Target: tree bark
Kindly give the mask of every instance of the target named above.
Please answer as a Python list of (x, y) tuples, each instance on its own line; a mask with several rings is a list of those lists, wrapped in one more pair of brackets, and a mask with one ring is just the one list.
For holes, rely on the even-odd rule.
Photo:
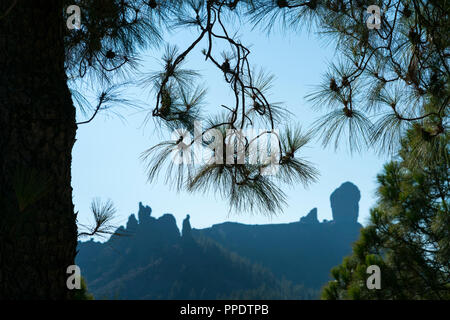
[(66, 299), (72, 296), (66, 285), (66, 267), (74, 264), (77, 241), (76, 215), (72, 201), (71, 172), (71, 155), (76, 133), (75, 111), (67, 84), (67, 79), (64, 68), (64, 36), (66, 24), (63, 18), (64, 0), (18, 0), (6, 16), (1, 17), (16, 0), (0, 0), (0, 299)]

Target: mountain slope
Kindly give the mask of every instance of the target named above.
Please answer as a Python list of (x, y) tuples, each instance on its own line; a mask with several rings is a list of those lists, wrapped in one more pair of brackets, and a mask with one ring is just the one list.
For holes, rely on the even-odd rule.
[(143, 218), (142, 211), (150, 209), (141, 205), (140, 214), (143, 219), (138, 225), (135, 218), (131, 216), (126, 228), (121, 228), (117, 231), (125, 236), (114, 236), (104, 244), (93, 241), (79, 243), (79, 253), (77, 261), (88, 284), (89, 290), (98, 299), (228, 299), (232, 298), (253, 299), (309, 299), (317, 297), (317, 292), (290, 285), (287, 281), (280, 281), (267, 269), (253, 263), (222, 247), (212, 240), (201, 236), (194, 237), (185, 230), (181, 237), (171, 214), (157, 219), (147, 216)]
[(344, 256), (348, 255), (351, 251), (351, 244), (359, 237), (360, 224), (343, 224), (332, 222), (305, 222), (301, 221), (287, 224), (267, 225), (247, 225), (236, 223), (226, 223), (215, 225), (210, 228), (199, 230), (193, 230), (194, 235), (200, 235), (211, 238), (227, 249), (251, 260), (267, 267), (278, 277), (284, 277), (298, 284), (302, 284), (308, 287), (318, 289), (329, 280), (329, 272), (331, 268), (339, 264)]
[(345, 182), (331, 194), (330, 198), (333, 220), (320, 223), (317, 218), (317, 209), (312, 210), (298, 222), (284, 224), (250, 225), (227, 222), (204, 229), (192, 229), (189, 220), (189, 214), (183, 223), (182, 236), (172, 215), (166, 214), (157, 219), (151, 216), (151, 208), (139, 203), (138, 220), (131, 214), (125, 228), (121, 226), (116, 232), (122, 236), (113, 236), (105, 243), (91, 241), (79, 242), (76, 262), (80, 267), (91, 291), (96, 298), (147, 299), (215, 299), (219, 298), (272, 299), (299, 299), (318, 298), (318, 292), (328, 280), (331, 268), (341, 263), (343, 257), (351, 253), (351, 244), (358, 239), (361, 226), (358, 222), (360, 192), (354, 184)]

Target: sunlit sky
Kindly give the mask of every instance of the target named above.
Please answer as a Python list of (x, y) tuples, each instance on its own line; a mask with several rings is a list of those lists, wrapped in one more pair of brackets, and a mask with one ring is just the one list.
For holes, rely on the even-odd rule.
[[(170, 137), (170, 133), (155, 129), (155, 123), (151, 121), (143, 126), (144, 119), (154, 106), (154, 95), (143, 89), (133, 89), (127, 95), (147, 102), (146, 111), (118, 110), (126, 122), (111, 113), (97, 116), (93, 122), (79, 127), (73, 154), (72, 178), (73, 199), (80, 223), (87, 224), (91, 219), (89, 206), (93, 198), (111, 199), (117, 209), (116, 226), (125, 225), (129, 215), (137, 212), (139, 202), (152, 207), (154, 218), (169, 212), (174, 215), (180, 228), (187, 213), (191, 215), (191, 223), (194, 228), (202, 228), (226, 221), (233, 221), (250, 224), (283, 223), (297, 221), (314, 207), (318, 208), (319, 221), (332, 219), (329, 197), (332, 191), (346, 181), (350, 181), (357, 185), (361, 191), (359, 222), (363, 224), (367, 221), (370, 209), (375, 203), (376, 176), (387, 159), (375, 155), (373, 151), (364, 151), (359, 154), (351, 154), (344, 146), (336, 151), (331, 147), (323, 148), (319, 141), (313, 140), (301, 155), (313, 163), (320, 172), (319, 180), (305, 189), (301, 184), (283, 187), (287, 195), (287, 205), (283, 213), (270, 217), (262, 213), (250, 214), (230, 211), (226, 200), (212, 194), (201, 194), (176, 191), (172, 186), (164, 184), (164, 177), (151, 184), (147, 183), (145, 165), (140, 159), (141, 153), (151, 146)], [(312, 104), (304, 97), (319, 84), (331, 61), (337, 59), (334, 45), (327, 39), (305, 31), (275, 32), (269, 35), (259, 30), (252, 30), (245, 26), (239, 26), (239, 33), (244, 44), (250, 45), (251, 52), (250, 61), (253, 66), (262, 67), (276, 76), (271, 96), (272, 101), (282, 101), (293, 114), (291, 123), (298, 124), (307, 129), (322, 113), (312, 110)], [(200, 52), (205, 46), (204, 42), (188, 57), (186, 67), (197, 70), (203, 75), (200, 81), (208, 87), (207, 112), (215, 113), (220, 110), (220, 105), (232, 100), (231, 93), (223, 79), (223, 75), (209, 62), (205, 62)], [(146, 72), (158, 70), (163, 48), (148, 50), (142, 54), (140, 71)], [(197, 34), (195, 30), (177, 30), (165, 38), (166, 42), (177, 45), (183, 51)]]

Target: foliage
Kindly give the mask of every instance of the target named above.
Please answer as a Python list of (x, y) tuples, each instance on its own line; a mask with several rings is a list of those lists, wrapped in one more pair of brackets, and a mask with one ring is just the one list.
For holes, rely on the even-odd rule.
[[(67, 33), (66, 41), (66, 68), (70, 80), (93, 78), (108, 83), (118, 74), (126, 77), (135, 74), (139, 50), (162, 43), (162, 35), (167, 29), (190, 28), (199, 35), (183, 52), (169, 45), (162, 60), (162, 71), (146, 72), (141, 78), (144, 86), (153, 88), (157, 100), (146, 121), (151, 117), (171, 130), (180, 129), (178, 137), (150, 148), (142, 155), (148, 166), (149, 181), (153, 180), (164, 168), (170, 181), (180, 189), (192, 191), (206, 191), (214, 183), (216, 192), (230, 201), (230, 208), (253, 211), (259, 209), (270, 214), (282, 209), (285, 195), (278, 185), (288, 178), (289, 183), (299, 182), (306, 184), (316, 179), (318, 173), (305, 159), (297, 158), (300, 148), (293, 148), (286, 134), (277, 135), (281, 151), (276, 161), (283, 170), (270, 178), (260, 173), (268, 166), (265, 161), (238, 163), (236, 154), (233, 164), (205, 164), (195, 167), (189, 164), (169, 164), (171, 154), (182, 146), (183, 129), (192, 133), (194, 121), (206, 118), (201, 114), (206, 90), (195, 85), (196, 71), (182, 68), (189, 54), (201, 45), (205, 59), (217, 68), (234, 94), (234, 106), (222, 105), (224, 116), (207, 119), (209, 124), (191, 143), (198, 142), (205, 145), (204, 136), (210, 129), (227, 130), (243, 130), (261, 122), (268, 125), (267, 134), (272, 134), (287, 114), (285, 107), (269, 100), (268, 94), (273, 76), (266, 73), (256, 73), (250, 62), (251, 52), (229, 28), (234, 22), (246, 20), (268, 31), (277, 26), (295, 28), (307, 25), (335, 42), (340, 60), (332, 65), (321, 86), (309, 96), (318, 108), (326, 108), (329, 112), (316, 121), (312, 131), (327, 145), (332, 142), (336, 148), (345, 138), (350, 149), (359, 151), (368, 146), (375, 147), (378, 152), (396, 152), (401, 137), (414, 126), (424, 152), (431, 155), (427, 147), (430, 141), (438, 144), (442, 139), (433, 139), (446, 133), (449, 96), (448, 33), (450, 23), (448, 17), (449, 1), (398, 0), (394, 1), (338, 0), (230, 0), (144, 1), (140, 0), (116, 1), (77, 0), (83, 12), (83, 25), (80, 30)], [(365, 23), (368, 17), (366, 7), (377, 4), (382, 10), (381, 29), (369, 30)], [(291, 130), (293, 140), (307, 142), (312, 136)], [(251, 158), (252, 141), (244, 140), (246, 157)], [(219, 48), (228, 47), (227, 51), (218, 53)], [(265, 133), (252, 142), (264, 138)], [(432, 157), (424, 160), (434, 161)]]
[[(338, 60), (332, 64), (321, 85), (309, 97), (318, 109), (324, 109), (330, 113), (319, 118), (315, 124), (315, 131), (326, 145), (333, 142), (336, 148), (339, 142), (346, 138), (350, 150), (360, 150), (366, 146), (374, 147), (377, 152), (394, 154), (398, 150), (400, 139), (410, 128), (415, 127), (423, 142), (446, 133), (448, 125), (449, 87), (449, 39), (447, 35), (450, 28), (449, 12), (450, 2), (433, 0), (425, 1), (411, 0), (379, 1), (353, 0), (292, 0), (280, 1), (262, 0), (253, 2), (252, 21), (269, 30), (282, 22), (284, 27), (295, 27), (307, 24), (313, 25), (315, 30), (335, 44), (338, 52)], [(381, 29), (369, 29), (366, 24), (369, 14), (366, 9), (372, 4), (381, 7)], [(434, 139), (437, 143), (442, 140)]]
[(103, 204), (98, 197), (92, 201), (91, 206), (91, 211), (94, 219), (94, 223), (90, 226), (86, 225), (79, 225), (87, 230), (79, 233), (78, 237), (94, 236), (105, 237), (108, 235), (121, 235), (114, 231), (115, 227), (113, 223), (112, 223), (115, 217), (116, 210), (112, 201), (108, 200)]
[[(145, 119), (145, 123), (152, 117), (161, 125), (173, 130), (192, 132), (195, 120), (207, 120), (208, 126), (193, 140), (207, 146), (204, 136), (214, 128), (223, 132), (253, 128), (257, 122), (267, 127), (266, 131), (252, 139), (243, 139), (246, 159), (255, 157), (256, 146), (265, 143), (266, 136), (275, 135), (281, 152), (271, 161), (281, 168), (280, 173), (269, 177), (263, 173), (269, 165), (267, 157), (254, 161), (241, 163), (236, 152), (231, 155), (234, 161), (212, 165), (206, 163), (195, 167), (189, 164), (173, 165), (169, 156), (182, 146), (179, 138), (161, 143), (144, 152), (143, 157), (148, 166), (149, 181), (153, 180), (163, 168), (179, 189), (207, 191), (213, 183), (217, 193), (230, 201), (230, 209), (253, 211), (259, 209), (268, 214), (279, 212), (285, 202), (285, 194), (279, 186), (280, 183), (297, 181), (306, 185), (316, 179), (318, 173), (308, 161), (297, 156), (310, 138), (296, 129), (279, 135), (276, 130), (289, 114), (283, 105), (269, 100), (268, 94), (273, 76), (264, 72), (258, 72), (250, 63), (250, 52), (229, 29), (235, 20), (246, 16), (254, 5), (253, 1), (210, 1), (198, 0), (176, 1), (143, 1), (139, 0), (111, 1), (78, 0), (71, 3), (80, 6), (83, 16), (81, 29), (68, 32), (66, 36), (66, 69), (75, 104), (89, 120), (78, 122), (84, 124), (91, 122), (98, 113), (115, 105), (131, 105), (129, 100), (109, 97), (120, 87), (119, 79), (128, 80), (137, 75), (137, 67), (141, 50), (162, 44), (162, 33), (179, 28), (191, 28), (199, 33), (198, 38), (187, 48), (182, 51), (169, 44), (162, 59), (162, 71), (149, 71), (138, 77), (141, 85), (154, 91), (156, 100), (154, 107)], [(206, 90), (194, 83), (199, 75), (196, 71), (184, 68), (187, 56), (200, 45), (206, 60), (215, 66), (224, 79), (224, 84), (232, 90), (235, 102), (233, 106), (222, 105), (224, 113), (222, 117), (205, 118), (202, 112)], [(103, 89), (99, 95), (97, 106), (90, 106), (86, 98), (80, 93), (96, 81), (111, 88)], [(229, 48), (224, 52), (215, 52), (220, 48)], [(221, 180), (224, 184), (217, 184), (215, 179)], [(105, 107), (105, 102), (109, 102), (109, 106)]]
[(81, 279), (81, 288), (76, 290), (74, 290), (74, 292), (72, 296), (72, 300), (94, 300), (94, 299), (93, 295), (89, 293), (85, 279), (82, 276)]
[[(135, 74), (140, 50), (161, 45), (164, 32), (178, 28), (189, 28), (198, 32), (198, 37), (183, 51), (169, 45), (162, 60), (162, 70), (145, 73), (140, 79), (145, 87), (153, 88), (156, 101), (146, 121), (151, 117), (171, 130), (179, 129), (179, 136), (172, 140), (163, 142), (145, 151), (143, 157), (148, 166), (149, 181), (154, 180), (164, 167), (167, 177), (177, 188), (192, 191), (208, 191), (213, 184), (217, 193), (230, 201), (230, 209), (253, 211), (259, 209), (269, 214), (280, 211), (284, 203), (285, 195), (279, 185), (284, 182), (308, 184), (316, 179), (318, 173), (308, 162), (298, 156), (301, 148), (293, 148), (287, 133), (277, 134), (280, 150), (276, 162), (282, 170), (270, 177), (262, 174), (267, 165), (267, 161), (239, 163), (237, 153), (232, 163), (203, 164), (199, 166), (169, 163), (171, 155), (182, 147), (188, 147), (197, 142), (206, 144), (204, 136), (210, 129), (227, 130), (244, 130), (260, 122), (268, 125), (267, 133), (256, 137), (254, 141), (243, 140), (246, 158), (252, 158), (253, 146), (275, 132), (287, 114), (285, 107), (270, 101), (268, 94), (273, 76), (266, 73), (257, 73), (250, 62), (251, 52), (229, 28), (237, 21), (247, 20), (268, 32), (277, 26), (294, 28), (307, 25), (335, 41), (340, 61), (332, 65), (321, 86), (309, 96), (317, 107), (329, 109), (329, 113), (317, 120), (313, 129), (326, 146), (333, 141), (335, 148), (345, 137), (351, 150), (361, 150), (367, 146), (377, 147), (378, 152), (394, 152), (407, 129), (414, 126), (422, 140), (442, 141), (434, 138), (446, 132), (449, 95), (448, 36), (449, 21), (448, 16), (449, 1), (398, 0), (394, 1), (338, 0), (215, 0), (157, 1), (130, 0), (103, 1), (79, 0), (75, 2), (83, 11), (83, 24), (80, 30), (68, 32), (66, 39), (66, 70), (73, 85), (75, 80), (98, 79), (105, 83)], [(201, 114), (206, 90), (195, 85), (198, 72), (183, 67), (189, 54), (200, 46), (207, 62), (215, 66), (234, 95), (234, 106), (222, 104), (224, 116), (207, 119), (209, 124), (192, 142), (183, 144), (183, 129), (192, 133), (194, 121), (206, 118)], [(368, 17), (366, 8), (374, 3), (382, 8), (381, 29), (369, 30), (365, 23)], [(312, 136), (291, 130), (292, 138), (303, 146)], [(85, 111), (83, 99), (75, 99)], [(94, 117), (102, 105), (101, 101), (94, 112)], [(225, 47), (229, 49), (220, 53), (216, 51)], [(75, 96), (78, 91), (71, 85)]]

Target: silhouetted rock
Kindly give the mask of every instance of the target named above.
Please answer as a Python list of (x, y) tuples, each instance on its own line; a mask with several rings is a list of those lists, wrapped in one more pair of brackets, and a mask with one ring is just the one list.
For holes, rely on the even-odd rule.
[(143, 206), (142, 202), (139, 203), (139, 208), (138, 215), (139, 223), (142, 224), (148, 223), (151, 219), (150, 219), (152, 211), (152, 209), (148, 206)]
[(189, 213), (183, 221), (182, 232), (182, 236), (185, 237), (190, 237), (192, 236), (191, 232), (192, 230), (189, 219), (190, 219), (190, 216)]
[(317, 218), (317, 208), (312, 209), (306, 216), (301, 218), (299, 222), (284, 224), (256, 225), (248, 225), (237, 223), (225, 223), (214, 225), (210, 228), (199, 230), (193, 230), (193, 234), (198, 233), (213, 239), (229, 250), (269, 268), (278, 276), (308, 287), (318, 289), (328, 281), (331, 268), (341, 263), (344, 256), (351, 254), (351, 244), (357, 240), (361, 226), (357, 221), (360, 195), (359, 189), (353, 183), (345, 182), (330, 196), (334, 221), (324, 220), (321, 224)]
[(117, 228), (115, 232), (113, 233), (118, 236), (120, 235), (124, 235), (126, 233), (126, 229), (122, 226), (118, 227), (120, 228)]
[(302, 223), (319, 223), (317, 216), (317, 208), (313, 208), (306, 216), (301, 218), (300, 221)]
[(158, 227), (162, 233), (166, 234), (169, 237), (174, 238), (178, 238), (180, 235), (179, 229), (178, 229), (175, 218), (172, 214), (165, 214), (158, 219), (157, 218), (158, 226)]
[(332, 211), (333, 219), (336, 223), (357, 223), (358, 216), (359, 210), (359, 201), (361, 197), (360, 191), (357, 186), (350, 182), (345, 182), (330, 195), (330, 202)]
[(134, 214), (132, 214), (131, 216), (130, 214), (126, 227), (126, 231), (129, 233), (134, 234), (137, 230), (138, 226), (138, 222)]

